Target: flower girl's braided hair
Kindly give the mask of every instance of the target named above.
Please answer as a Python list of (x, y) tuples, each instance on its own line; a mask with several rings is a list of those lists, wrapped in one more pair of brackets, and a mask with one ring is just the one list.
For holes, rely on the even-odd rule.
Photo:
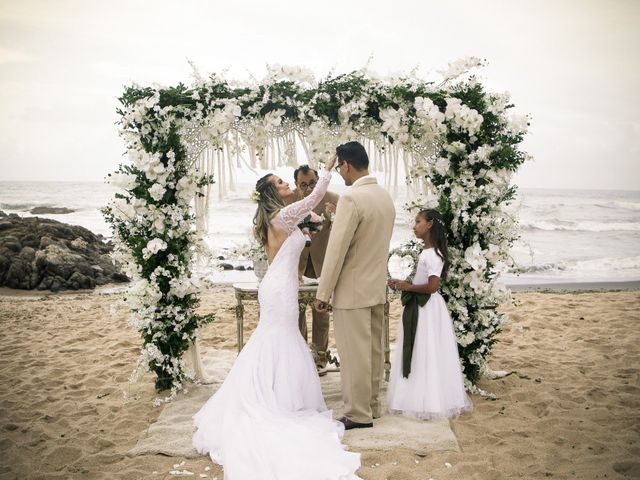
[(434, 245), (435, 252), (444, 262), (441, 278), (445, 278), (449, 265), (447, 243), (447, 237), (445, 224), (441, 214), (437, 210), (431, 209), (423, 209), (418, 214), (422, 216), (425, 220), (434, 222), (429, 232), (431, 241)]
[(256, 184), (255, 189), (258, 195), (256, 212), (253, 219), (254, 229), (253, 229), (255, 238), (266, 247), (268, 239), (268, 231), (271, 219), (280, 209), (284, 207), (284, 203), (278, 194), (276, 187), (271, 181), (272, 174), (267, 174), (258, 180)]

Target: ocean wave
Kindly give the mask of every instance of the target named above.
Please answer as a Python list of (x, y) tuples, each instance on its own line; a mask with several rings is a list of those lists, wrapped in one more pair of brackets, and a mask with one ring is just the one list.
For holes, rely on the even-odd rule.
[(551, 262), (534, 265), (522, 266), (511, 269), (509, 273), (524, 274), (537, 273), (550, 274), (548, 273), (571, 272), (579, 274), (602, 273), (621, 274), (625, 273), (630, 274), (636, 274), (640, 275), (640, 256), (631, 256), (629, 257), (606, 257), (586, 260)]
[(595, 203), (594, 206), (601, 208), (615, 210), (623, 210), (640, 211), (640, 203), (636, 202), (628, 201), (612, 201), (604, 203)]
[(577, 231), (596, 232), (619, 231), (640, 231), (640, 222), (592, 222), (586, 221), (578, 222), (555, 220), (542, 220), (538, 221), (520, 221), (521, 228), (528, 230), (561, 231)]

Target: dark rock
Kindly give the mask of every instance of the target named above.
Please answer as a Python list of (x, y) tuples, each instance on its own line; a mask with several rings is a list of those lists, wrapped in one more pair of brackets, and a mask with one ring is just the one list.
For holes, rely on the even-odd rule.
[(8, 215), (5, 212), (0, 210), (0, 219), (1, 217), (5, 217)]
[(28, 234), (21, 238), (21, 243), (23, 247), (31, 247), (35, 249), (38, 249), (40, 245), (40, 237), (39, 239), (36, 235), (30, 234)]
[(64, 279), (62, 279), (59, 277), (53, 277), (50, 287), (51, 292), (57, 292), (61, 290), (64, 283)]
[(95, 287), (95, 281), (92, 279), (76, 271), (71, 276), (66, 282), (71, 288), (76, 289), (89, 289)]
[(221, 255), (217, 257), (217, 260), (223, 260), (227, 259), (223, 256)]
[(232, 265), (228, 263), (219, 263), (218, 266), (222, 268), (224, 270), (233, 270), (233, 265)]
[(5, 255), (0, 255), (0, 285), (4, 284), (4, 280), (6, 273), (8, 271), (10, 264), (11, 266), (11, 261), (9, 257)]
[(35, 207), (30, 210), (30, 213), (35, 215), (40, 214), (65, 214), (72, 213), (76, 210), (69, 209), (65, 207), (50, 207), (45, 206), (41, 207)]
[(23, 247), (19, 255), (20, 257), (29, 262), (31, 262), (35, 260), (35, 254), (36, 252), (34, 248), (28, 246), (24, 246), (26, 247)]
[(119, 272), (115, 272), (111, 274), (111, 277), (112, 281), (117, 282), (128, 282), (131, 280), (124, 274)]
[(23, 248), (19, 240), (15, 236), (9, 235), (4, 235), (2, 240), (2, 244), (1, 246), (10, 250), (17, 253)]
[(51, 289), (51, 286), (53, 282), (53, 278), (51, 277), (45, 277), (38, 286), (37, 289), (40, 290), (47, 290)]
[(15, 288), (59, 291), (70, 289), (85, 289), (111, 282), (126, 282), (130, 280), (114, 266), (109, 255), (114, 247), (83, 227), (75, 226), (52, 220), (37, 217), (23, 218), (11, 215), (0, 219), (0, 286)]
[(255, 269), (251, 266), (250, 266), (246, 267), (247, 272), (248, 271), (251, 271)]
[(239, 271), (245, 271), (246, 269), (246, 267), (242, 265), (239, 265), (235, 266), (234, 270)]
[(44, 236), (40, 238), (39, 248), (42, 249), (43, 249), (48, 246), (54, 244), (54, 241), (50, 237)]
[(30, 289), (30, 277), (33, 271), (31, 262), (29, 262), (19, 257), (15, 257), (9, 267), (3, 284), (10, 288), (25, 289)]

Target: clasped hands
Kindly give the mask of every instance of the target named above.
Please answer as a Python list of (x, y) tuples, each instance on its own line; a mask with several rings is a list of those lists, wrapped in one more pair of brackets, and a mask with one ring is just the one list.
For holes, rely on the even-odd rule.
[(406, 281), (395, 279), (390, 279), (387, 281), (387, 285), (394, 290), (405, 291), (409, 289), (410, 283)]
[(314, 308), (317, 312), (322, 313), (326, 313), (332, 310), (331, 305), (328, 303), (323, 301), (316, 298), (314, 301)]

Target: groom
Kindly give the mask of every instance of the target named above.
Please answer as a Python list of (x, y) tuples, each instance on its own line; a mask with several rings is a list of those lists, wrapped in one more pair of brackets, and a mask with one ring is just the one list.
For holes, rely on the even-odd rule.
[(368, 172), (369, 160), (365, 149), (360, 143), (353, 141), (337, 147), (337, 170), (351, 191), (340, 198), (330, 235), (314, 307), (320, 312), (328, 312), (330, 297), (333, 309), (334, 329), (341, 365), (341, 378), (345, 416), (341, 419), (346, 429), (373, 427), (373, 418), (379, 418), (381, 414), (379, 392), (383, 369), (383, 350), (382, 339), (384, 306), (386, 299), (387, 261), (390, 241), (395, 218), (395, 209), (391, 197)]

